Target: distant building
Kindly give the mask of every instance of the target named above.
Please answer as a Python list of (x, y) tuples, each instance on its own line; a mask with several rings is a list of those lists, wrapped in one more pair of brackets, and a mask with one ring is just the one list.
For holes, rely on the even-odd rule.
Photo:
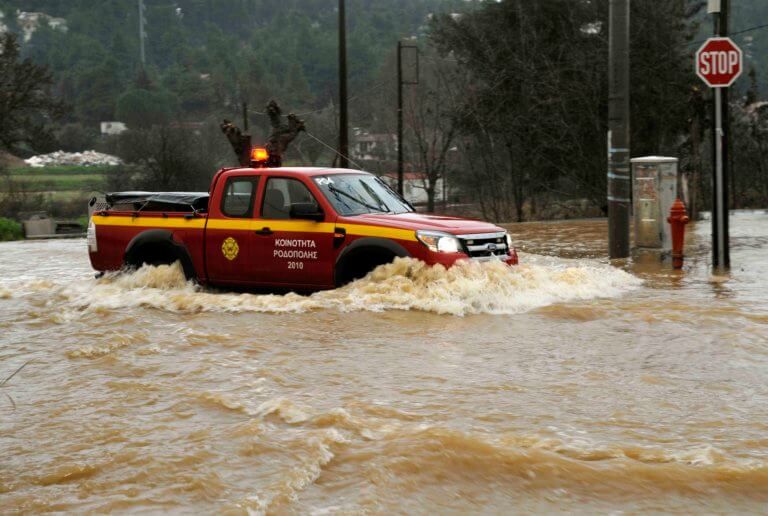
[(17, 10), (17, 22), (23, 33), (25, 42), (29, 42), (35, 32), (44, 21), (51, 29), (58, 30), (64, 32), (68, 31), (67, 22), (64, 18), (54, 17), (42, 12), (26, 12)]
[(100, 131), (102, 135), (118, 135), (124, 132), (128, 129), (125, 123), (117, 121), (104, 121), (100, 123)]
[(397, 150), (396, 135), (384, 133), (371, 133), (360, 131), (354, 133), (352, 137), (351, 156), (354, 160), (373, 160), (377, 161), (392, 160), (396, 158), (395, 154)]
[[(406, 200), (413, 204), (427, 204), (428, 198), (426, 187), (428, 183), (425, 173), (411, 172), (405, 172), (403, 178), (403, 193)], [(394, 190), (397, 190), (398, 177), (396, 172), (386, 174), (380, 177)], [(443, 180), (441, 177), (436, 183), (434, 200), (437, 202), (442, 202), (444, 197)]]

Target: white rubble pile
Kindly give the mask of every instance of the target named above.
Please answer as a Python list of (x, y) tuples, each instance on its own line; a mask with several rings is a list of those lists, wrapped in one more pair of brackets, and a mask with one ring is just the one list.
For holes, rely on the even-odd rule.
[(24, 160), (29, 166), (36, 168), (50, 166), (66, 166), (70, 165), (77, 166), (113, 166), (122, 164), (122, 160), (118, 157), (97, 152), (92, 150), (71, 153), (70, 152), (58, 151), (48, 154), (34, 156)]

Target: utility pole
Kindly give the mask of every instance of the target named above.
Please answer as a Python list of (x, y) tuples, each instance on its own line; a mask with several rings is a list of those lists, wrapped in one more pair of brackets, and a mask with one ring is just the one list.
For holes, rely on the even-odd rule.
[[(711, 216), (713, 240), (712, 250), (713, 254), (713, 267), (730, 268), (729, 239), (729, 194), (728, 190), (730, 173), (729, 146), (730, 136), (729, 87), (714, 88), (714, 111), (715, 129), (713, 133), (713, 146), (715, 162), (715, 169), (713, 177), (713, 207)], [(709, 1), (709, 10), (714, 16), (714, 35), (720, 37), (728, 37), (730, 0)]]
[(146, 64), (145, 53), (145, 40), (146, 36), (145, 27), (146, 20), (145, 19), (145, 6), (143, 0), (138, 0), (139, 28), (140, 57), (141, 68), (144, 69)]
[(404, 160), (403, 137), (403, 88), (402, 65), (402, 42), (398, 40), (397, 49), (397, 82), (398, 88), (397, 103), (397, 150), (398, 154), (397, 161), (397, 189), (398, 193), (402, 198), (404, 195)]
[(346, 29), (345, 0), (339, 0), (338, 8), (339, 40), (339, 95), (340, 99), (339, 140), (339, 148), (340, 168), (349, 168), (349, 163), (348, 159), (349, 153), (348, 130), (348, 104), (347, 81), (347, 63), (346, 40)]
[[(404, 195), (404, 139), (403, 106), (403, 85), (415, 85), (419, 83), (419, 48), (415, 45), (403, 45), (402, 41), (398, 41), (397, 50), (397, 85), (398, 89), (397, 124), (398, 174), (398, 183), (397, 190), (401, 197)], [(413, 53), (411, 65), (412, 69), (408, 78), (404, 78), (403, 67), (403, 50), (408, 50)]]
[(631, 199), (630, 148), (629, 81), (629, 52), (630, 0), (610, 0), (609, 12), (609, 129), (607, 141), (608, 145), (608, 193), (609, 258), (627, 258), (630, 252), (629, 237), (629, 226)]

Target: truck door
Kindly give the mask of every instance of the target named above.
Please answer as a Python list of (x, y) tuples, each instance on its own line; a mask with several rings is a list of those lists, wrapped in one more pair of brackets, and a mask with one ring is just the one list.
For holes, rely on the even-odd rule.
[(297, 286), (332, 286), (335, 260), (335, 252), (333, 244), (334, 230), (334, 215), (326, 211), (322, 221), (307, 220), (291, 217), (291, 204), (315, 204), (319, 213), (322, 207), (303, 181), (293, 178), (273, 176), (266, 179), (260, 215), (263, 226), (261, 236), (266, 244), (266, 260), (269, 283)]
[(252, 285), (259, 282), (264, 242), (255, 234), (256, 224), (254, 217), (256, 196), (260, 177), (253, 175), (236, 175), (227, 178), (220, 196), (211, 199), (205, 239), (206, 267), (210, 283), (217, 284)]

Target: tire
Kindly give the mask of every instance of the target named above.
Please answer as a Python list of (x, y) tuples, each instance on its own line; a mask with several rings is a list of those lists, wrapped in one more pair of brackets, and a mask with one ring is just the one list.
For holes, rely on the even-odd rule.
[(379, 266), (390, 263), (397, 257), (409, 257), (410, 255), (402, 246), (391, 240), (379, 238), (362, 238), (354, 242), (344, 249), (337, 260), (334, 277), (336, 287), (340, 287), (365, 276)]
[(124, 258), (124, 263), (127, 268), (136, 269), (146, 264), (151, 266), (166, 265), (171, 265), (177, 261), (181, 263), (184, 274), (187, 280), (197, 280), (197, 275), (188, 251), (184, 245), (174, 241), (170, 232), (163, 230), (150, 230), (137, 235), (128, 246)]

